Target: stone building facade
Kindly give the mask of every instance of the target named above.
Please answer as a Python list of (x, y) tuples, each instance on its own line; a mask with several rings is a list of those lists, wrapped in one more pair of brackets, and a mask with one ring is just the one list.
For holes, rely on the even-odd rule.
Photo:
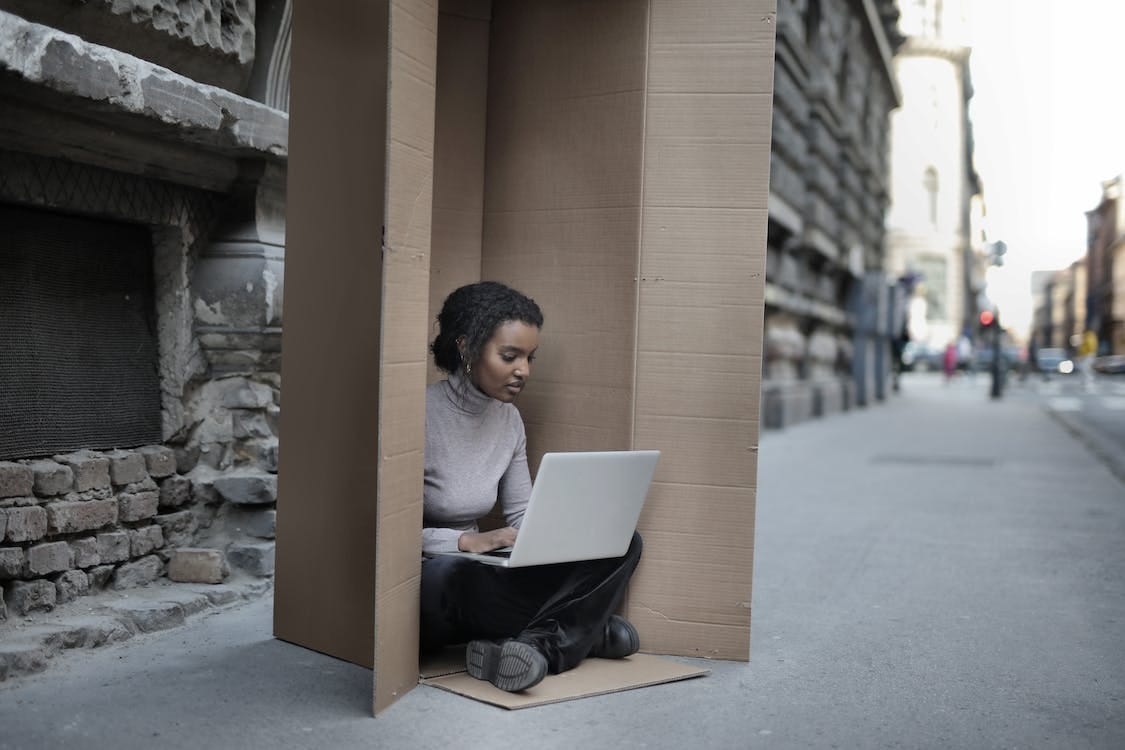
[(0, 586), (0, 616), (26, 613), (103, 587), (124, 588), (164, 577), (216, 582), (232, 571), (263, 577), (272, 573), (279, 406), (290, 0), (88, 0), (0, 0)]
[(1081, 299), (1084, 325), (1098, 337), (1100, 355), (1125, 355), (1125, 201), (1122, 194), (1125, 179), (1120, 175), (1102, 183), (1102, 197), (1098, 205), (1087, 213), (1088, 236), (1086, 256), (1087, 276), (1086, 295)]
[(969, 64), (971, 50), (968, 44), (969, 0), (914, 0), (904, 3), (900, 27), (907, 38), (894, 60), (902, 97), (902, 107), (891, 116), (891, 204), (887, 221), (887, 270), (893, 279), (909, 278), (909, 330), (911, 341), (937, 352), (966, 333), (973, 338), (984, 282), (983, 238), (979, 228), (982, 209), (981, 186), (973, 166), (973, 138), (968, 112), (972, 91)]
[(1033, 321), (1030, 336), (1035, 348), (1062, 348), (1072, 357), (1076, 354), (1078, 341), (1086, 328), (1086, 295), (1087, 273), (1086, 260), (1082, 257), (1063, 269), (1035, 272), (1032, 277), (1033, 305)]
[(1028, 333), (1029, 339), (1029, 355), (1031, 349), (1052, 346), (1051, 342), (1054, 335), (1056, 326), (1053, 317), (1051, 301), (1054, 289), (1055, 271), (1038, 270), (1031, 273), (1030, 280), (1033, 314), (1031, 329)]
[(883, 274), (884, 212), (889, 199), (887, 117), (900, 102), (891, 59), (898, 44), (896, 3), (886, 0), (782, 0), (778, 3), (766, 286), (765, 359), (763, 364), (762, 421), (765, 427), (776, 427), (882, 398), (888, 353), (888, 287)]
[(1088, 329), (1096, 335), (1099, 356), (1125, 355), (1125, 203), (1122, 199), (1122, 188), (1125, 178), (1118, 176), (1101, 183), (1102, 196), (1097, 206), (1086, 212), (1087, 226), (1086, 252), (1065, 269), (1037, 271), (1032, 275), (1033, 315), (1032, 338), (1037, 347), (1063, 348), (1074, 356), (1082, 336)]

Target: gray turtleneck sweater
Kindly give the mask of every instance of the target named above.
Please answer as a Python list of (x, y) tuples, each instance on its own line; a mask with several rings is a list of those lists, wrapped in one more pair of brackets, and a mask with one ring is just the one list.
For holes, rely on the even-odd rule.
[(524, 514), (532, 486), (527, 462), (525, 431), (521, 416), (514, 405), (496, 400), (479, 391), (458, 373), (427, 387), (424, 471), (424, 490), (423, 553), (457, 551), (460, 534), (478, 531), (477, 521), (491, 510), (499, 498), (507, 524), (518, 527)]

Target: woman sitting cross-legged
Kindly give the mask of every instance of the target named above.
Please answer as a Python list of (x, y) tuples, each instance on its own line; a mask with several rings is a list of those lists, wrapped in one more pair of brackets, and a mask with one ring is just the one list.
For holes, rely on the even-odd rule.
[[(467, 641), (466, 662), (469, 673), (506, 691), (520, 691), (536, 685), (546, 674), (567, 671), (588, 657), (623, 658), (640, 649), (636, 628), (615, 613), (640, 558), (643, 544), (636, 533), (623, 557), (518, 568), (500, 567), (437, 553), (459, 551), (484, 553), (514, 544), (531, 490), (523, 420), (513, 403), (529, 380), (544, 317), (534, 300), (500, 283), (483, 282), (458, 288), (445, 301), (438, 317), (439, 331), (431, 346), (435, 364), (449, 376), (426, 390), (423, 558), (421, 582), (421, 647), (424, 653)], [(507, 526), (482, 533), (477, 524), (499, 500)]]

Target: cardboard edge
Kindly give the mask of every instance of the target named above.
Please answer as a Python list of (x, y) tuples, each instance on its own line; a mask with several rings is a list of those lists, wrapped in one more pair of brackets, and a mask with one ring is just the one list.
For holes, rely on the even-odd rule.
[(427, 679), (432, 679), (465, 671), (466, 650), (463, 644), (447, 647), (439, 653), (429, 654), (420, 660), (419, 671), (419, 682), (423, 683)]
[[(474, 700), (508, 710), (515, 710), (559, 703), (604, 695), (663, 684), (668, 684), (710, 675), (710, 668), (693, 666), (651, 655), (639, 654), (628, 659), (641, 661), (648, 667), (664, 667), (667, 672), (624, 684), (595, 686), (585, 692), (580, 690), (565, 694), (544, 693), (541, 687), (551, 685), (551, 681), (560, 679), (560, 675), (548, 675), (540, 686), (522, 693), (509, 693), (496, 688), (489, 683), (477, 680), (462, 672), (436, 677), (421, 679), (419, 684), (444, 690)], [(573, 676), (580, 666), (568, 674)]]
[(378, 372), (379, 409), (376, 436), (376, 502), (372, 712), (377, 715), (417, 685), (420, 581), (420, 558), (417, 545), (422, 524), (422, 456), (424, 447), (425, 329), (430, 272), (435, 95), (438, 18), (437, 4), (423, 0), (390, 0), (386, 2), (388, 47), (386, 86), (386, 114), (387, 118), (382, 263), (383, 281)]

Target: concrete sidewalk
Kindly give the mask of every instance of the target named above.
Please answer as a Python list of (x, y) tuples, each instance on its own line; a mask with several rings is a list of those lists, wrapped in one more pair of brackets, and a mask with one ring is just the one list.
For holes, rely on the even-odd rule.
[(0, 684), (0, 748), (226, 748), (452, 748), (483, 745), (546, 748), (774, 748), (827, 747), (986, 748), (1125, 748), (1125, 488), (1074, 438), (1033, 403), (1011, 399), (991, 402), (986, 379), (943, 386), (937, 378), (906, 378), (903, 393), (887, 404), (763, 435), (761, 449), (751, 663), (709, 663), (713, 674), (701, 679), (509, 713), (427, 687), (417, 688), (378, 719), (368, 717), (371, 672), (271, 639), (269, 598), (192, 621), (180, 628), (92, 651), (67, 654), (44, 673)]

